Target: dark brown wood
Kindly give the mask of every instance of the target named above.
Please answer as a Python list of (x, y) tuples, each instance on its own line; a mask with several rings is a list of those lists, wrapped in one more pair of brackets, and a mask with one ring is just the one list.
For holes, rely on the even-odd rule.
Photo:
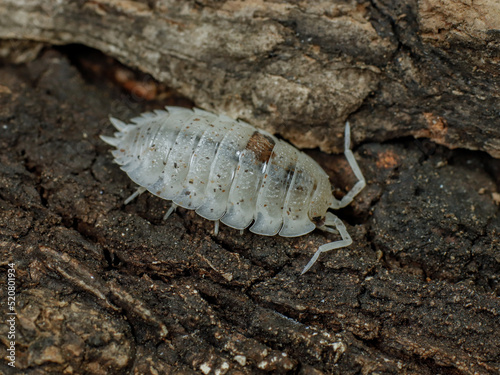
[[(316, 265), (302, 277), (300, 272), (318, 246), (336, 237), (317, 231), (299, 238), (263, 237), (222, 227), (218, 236), (213, 236), (213, 224), (181, 208), (164, 223), (161, 219), (170, 204), (146, 193), (125, 207), (123, 201), (136, 187), (111, 159), (110, 149), (98, 136), (114, 132), (107, 116), (127, 119), (166, 104), (189, 105), (146, 76), (136, 75), (80, 46), (55, 49), (49, 46), (8, 40), (0, 49), (0, 199), (0, 273), (5, 280), (9, 261), (15, 263), (17, 287), (16, 362), (18, 372), (30, 374), (179, 374), (257, 374), (262, 373), (321, 374), (498, 374), (500, 370), (500, 209), (500, 161), (484, 153), (462, 149), (452, 150), (424, 139), (417, 140), (403, 135), (426, 135), (439, 142), (486, 149), (479, 141), (494, 124), (472, 113), (480, 113), (497, 94), (496, 80), (469, 89), (464, 97), (453, 93), (450, 85), (430, 79), (442, 69), (452, 71), (460, 87), (464, 66), (478, 65), (468, 78), (477, 83), (485, 75), (495, 78), (494, 42), (473, 53), (473, 43), (464, 43), (463, 53), (450, 63), (458, 37), (471, 34), (479, 44), (477, 33), (459, 23), (448, 35), (440, 26), (433, 40), (431, 18), (441, 15), (426, 1), (394, 8), (389, 2), (320, 4), (241, 2), (174, 2), (156, 6), (129, 2), (28, 3), (0, 2), (0, 36), (30, 38), (57, 44), (76, 42), (89, 44), (161, 78), (205, 108), (221, 110), (287, 134), (299, 143), (341, 149), (344, 117), (354, 122), (355, 154), (369, 184), (351, 206), (338, 212), (355, 242), (350, 247), (322, 255)], [(315, 151), (310, 153), (330, 175), (339, 197), (356, 181), (343, 157)], [(466, 117), (455, 123), (435, 110), (441, 105)], [(0, 350), (7, 353), (7, 325), (0, 325)], [(270, 54), (266, 49), (270, 34), (283, 39)], [(226, 34), (224, 38), (198, 36), (210, 27)], [(465, 101), (447, 105), (445, 92)], [(481, 103), (478, 97), (488, 85), (492, 93)], [(147, 51), (161, 54), (156, 67)], [(144, 30), (160, 30), (155, 38), (142, 34)], [(0, 372), (13, 372), (2, 359)], [(357, 82), (353, 87), (339, 85), (340, 80)], [(353, 28), (340, 34), (330, 26)], [(339, 134), (329, 145), (322, 137)], [(6, 288), (1, 287), (0, 301), (6, 301)], [(167, 46), (158, 42), (161, 38), (172, 38)], [(441, 17), (459, 17), (459, 10)], [(491, 59), (480, 59), (478, 53), (490, 54)], [(437, 83), (445, 91), (431, 91)], [(427, 82), (409, 79), (428, 76)], [(307, 93), (307, 99), (301, 102), (299, 93)]]

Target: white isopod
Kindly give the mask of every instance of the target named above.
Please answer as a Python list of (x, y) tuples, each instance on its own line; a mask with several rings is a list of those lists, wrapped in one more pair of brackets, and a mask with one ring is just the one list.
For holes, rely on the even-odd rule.
[(350, 191), (339, 201), (333, 196), (328, 176), (312, 158), (283, 141), (242, 121), (237, 121), (222, 115), (218, 116), (199, 109), (192, 110), (178, 107), (166, 107), (166, 111), (160, 110), (133, 118), (129, 125), (111, 117), (112, 123), (118, 130), (113, 137), (100, 136), (107, 143), (117, 148), (111, 152), (115, 161), (140, 188), (124, 202), (127, 203), (146, 190), (161, 198), (174, 201), (165, 218), (170, 215), (177, 206), (195, 210), (198, 215), (215, 222), (215, 235), (218, 231), (219, 221), (230, 227), (241, 230), (250, 226), (250, 231), (257, 234), (271, 236), (295, 237), (307, 234), (316, 228), (341, 235), (342, 240), (321, 245), (302, 272), (306, 272), (315, 262), (321, 253), (350, 245), (352, 240), (341, 220), (328, 210), (341, 208), (349, 204), (365, 185), (365, 180), (350, 148), (350, 136), (349, 123), (345, 129), (345, 155), (358, 181)]

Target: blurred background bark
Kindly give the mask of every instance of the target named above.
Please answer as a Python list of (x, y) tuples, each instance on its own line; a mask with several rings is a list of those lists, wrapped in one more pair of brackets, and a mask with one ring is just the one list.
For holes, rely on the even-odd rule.
[(77, 43), (98, 49), (130, 66), (136, 67), (193, 100), (200, 107), (239, 118), (281, 134), (300, 147), (319, 147), (324, 151), (341, 151), (339, 138), (346, 118), (354, 123), (357, 142), (369, 140), (382, 141), (404, 136), (425, 137), (451, 148), (459, 147), (485, 151), (500, 158), (499, 102), (500, 96), (500, 4), (495, 0), (474, 2), (430, 0), (390, 1), (322, 1), (313, 3), (296, 1), (107, 1), (5, 0), (0, 5), (0, 37), (41, 41), (51, 44)]

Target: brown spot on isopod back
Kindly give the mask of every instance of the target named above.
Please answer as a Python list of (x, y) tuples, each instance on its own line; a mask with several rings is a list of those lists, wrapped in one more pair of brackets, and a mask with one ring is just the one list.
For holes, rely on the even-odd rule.
[(272, 152), (275, 144), (274, 140), (270, 137), (260, 133), (256, 131), (253, 134), (246, 145), (246, 149), (253, 152), (256, 156), (257, 160), (261, 162), (267, 162), (271, 158)]

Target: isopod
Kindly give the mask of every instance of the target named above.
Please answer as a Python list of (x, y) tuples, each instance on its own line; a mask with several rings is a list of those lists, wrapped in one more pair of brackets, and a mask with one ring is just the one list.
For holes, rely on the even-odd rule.
[(291, 237), (302, 236), (318, 228), (324, 231), (340, 234), (343, 239), (320, 246), (303, 270), (302, 274), (309, 270), (321, 253), (351, 245), (352, 240), (341, 220), (327, 209), (345, 208), (365, 186), (365, 180), (350, 148), (350, 128), (347, 122), (345, 129), (344, 154), (358, 181), (340, 201), (333, 196), (328, 175), (311, 157), (265, 131), (256, 128), (240, 120), (235, 120), (223, 115), (219, 116), (199, 109), (192, 110), (178, 107), (166, 107), (166, 111), (159, 110), (131, 119), (132, 125), (110, 118), (117, 131), (113, 137), (101, 136), (102, 140), (116, 148), (112, 153), (114, 160), (140, 188), (124, 202), (127, 203), (146, 190), (161, 198), (172, 201), (172, 205), (166, 214), (165, 219), (179, 206), (196, 211), (198, 215), (215, 222), (215, 234), (218, 234), (219, 221), (230, 227), (241, 230), (250, 226), (249, 231), (261, 235)]

